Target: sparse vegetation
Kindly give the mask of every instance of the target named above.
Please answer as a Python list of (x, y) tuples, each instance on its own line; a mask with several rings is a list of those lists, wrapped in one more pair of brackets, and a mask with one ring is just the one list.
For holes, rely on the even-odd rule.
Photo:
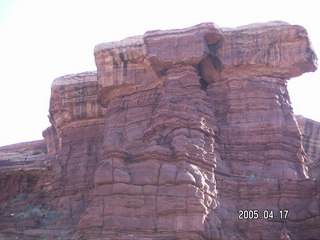
[(49, 211), (45, 209), (41, 208), (41, 206), (23, 205), (25, 206), (20, 207), (19, 210), (23, 211), (16, 215), (19, 217), (27, 218), (30, 217), (34, 217), (38, 218), (42, 217), (50, 219), (54, 219), (59, 218), (63, 215), (62, 214), (54, 211)]
[(6, 207), (7, 207), (8, 204), (6, 203), (0, 203), (0, 209), (2, 209)]
[(45, 218), (54, 219), (59, 218), (63, 215), (62, 214), (54, 211), (51, 211), (47, 212), (45, 216), (47, 217)]
[(19, 217), (23, 217), (25, 218), (32, 217), (40, 217), (44, 216), (44, 213), (39, 206), (26, 205), (21, 207), (18, 209), (23, 211), (16, 215)]
[(257, 176), (253, 175), (255, 174), (252, 174), (248, 175), (244, 178), (251, 180), (257, 179)]
[(23, 193), (25, 192), (18, 194), (17, 197), (12, 201), (15, 202), (19, 202), (25, 200), (29, 197), (29, 194), (27, 193)]
[(64, 239), (65, 238), (65, 234), (61, 233), (60, 232), (59, 239)]
[(47, 154), (47, 150), (43, 150), (45, 151), (37, 151), (30, 154), (32, 155), (38, 155), (43, 154)]
[(45, 188), (41, 190), (40, 193), (41, 194), (46, 194), (50, 193), (50, 191), (52, 190), (48, 189)]

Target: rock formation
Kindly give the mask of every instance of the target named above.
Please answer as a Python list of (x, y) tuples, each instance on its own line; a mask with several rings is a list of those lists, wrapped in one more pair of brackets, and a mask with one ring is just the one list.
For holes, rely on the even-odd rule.
[(162, 31), (158, 30), (117, 42), (99, 44), (94, 50), (97, 72), (89, 72), (61, 77), (53, 81), (50, 105), (50, 120), (53, 125), (43, 132), (48, 154), (43, 159), (50, 159), (52, 180), (49, 206), (61, 214), (49, 230), (59, 230), (69, 235), (66, 239), (190, 239), (317, 239), (320, 234), (319, 181), (310, 177), (305, 153), (307, 138), (303, 140), (292, 110), (286, 84), (288, 79), (316, 69), (316, 58), (304, 28), (282, 22), (273, 22), (245, 26), (233, 29), (222, 29), (211, 23), (205, 23), (184, 29)]
[[(49, 166), (51, 161), (47, 156), (47, 150), (45, 141), (41, 140), (40, 141), (36, 141), (25, 143), (16, 144), (4, 147), (0, 147), (0, 182), (1, 186), (0, 191), (0, 202), (5, 202), (22, 192), (29, 192), (33, 191), (39, 180)], [(22, 174), (16, 174), (20, 172)]]
[(306, 163), (309, 169), (309, 175), (316, 179), (320, 179), (320, 123), (310, 119), (304, 117), (300, 115), (296, 116), (296, 117), (298, 124), (298, 126), (302, 134), (302, 140), (304, 149), (307, 155), (307, 161)]

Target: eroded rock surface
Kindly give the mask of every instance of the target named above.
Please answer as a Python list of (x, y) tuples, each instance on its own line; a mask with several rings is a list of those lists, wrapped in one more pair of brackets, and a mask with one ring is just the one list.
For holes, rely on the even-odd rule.
[[(54, 228), (63, 231), (74, 229), (73, 239), (286, 239), (316, 239), (320, 235), (319, 182), (308, 176), (314, 174), (306, 168), (308, 161), (302, 143), (302, 138), (292, 111), (286, 84), (288, 79), (316, 69), (316, 58), (304, 28), (282, 22), (271, 22), (240, 27), (233, 29), (222, 29), (211, 23), (204, 23), (186, 29), (148, 32), (141, 36), (129, 38), (119, 42), (105, 43), (96, 46), (94, 53), (98, 71), (65, 76), (57, 79), (53, 82), (50, 109), (51, 127), (43, 132), (49, 153), (52, 157), (52, 206), (63, 215), (55, 221)], [(251, 211), (258, 210), (259, 216), (253, 216)], [(250, 217), (258, 219), (246, 219), (250, 211)]]
[(305, 151), (307, 155), (307, 165), (309, 169), (309, 174), (316, 179), (320, 179), (320, 123), (311, 119), (306, 118), (300, 115), (296, 116), (296, 117), (299, 129), (300, 129), (302, 136), (303, 146)]
[(42, 140), (38, 141), (28, 142), (22, 143), (1, 147), (0, 148), (0, 160), (1, 158), (0, 167), (0, 172), (11, 172), (18, 171), (39, 170), (44, 169), (46, 163), (43, 156), (47, 154), (46, 142)]
[[(38, 181), (41, 179), (41, 172), (45, 172), (50, 167), (52, 159), (47, 155), (47, 150), (45, 141), (40, 140), (36, 141), (16, 144), (8, 146), (0, 147), (0, 202), (4, 202), (12, 199), (21, 193), (25, 193), (32, 192), (36, 188), (37, 190), (40, 189), (36, 187)], [(42, 175), (46, 175), (45, 173)]]

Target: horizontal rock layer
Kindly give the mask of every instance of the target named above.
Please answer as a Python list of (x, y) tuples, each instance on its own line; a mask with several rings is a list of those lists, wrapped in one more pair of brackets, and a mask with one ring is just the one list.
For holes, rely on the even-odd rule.
[(45, 169), (50, 163), (49, 159), (47, 159), (47, 153), (46, 142), (42, 140), (37, 141), (21, 143), (2, 147), (0, 147), (0, 172), (14, 172), (21, 171), (38, 170)]
[(53, 126), (58, 129), (72, 122), (81, 120), (102, 118), (104, 116), (103, 109), (100, 105), (97, 100), (98, 96), (97, 97), (98, 86), (96, 76), (96, 72), (85, 72), (80, 74), (68, 75), (55, 79), (52, 85), (51, 91), (50, 110), (50, 120)]
[[(14, 202), (32, 193), (36, 193), (44, 189), (50, 188), (51, 184), (51, 176), (50, 171), (52, 160), (54, 159), (54, 155), (47, 154), (46, 144), (44, 140), (39, 140), (37, 141), (27, 142), (1, 147), (0, 148), (0, 209), (9, 202)], [(0, 223), (0, 232), (3, 230)], [(1, 213), (0, 215), (0, 221), (1, 223)]]
[(254, 24), (240, 27), (233, 29), (223, 29), (224, 36), (220, 47), (216, 49), (217, 58), (223, 63), (224, 69), (222, 73), (222, 78), (226, 75), (238, 75), (240, 70), (244, 71), (246, 76), (251, 75), (273, 77), (287, 79), (298, 76), (306, 72), (316, 70), (316, 56), (312, 49), (307, 33), (303, 27), (299, 26), (291, 26), (284, 22), (279, 21), (266, 24)]

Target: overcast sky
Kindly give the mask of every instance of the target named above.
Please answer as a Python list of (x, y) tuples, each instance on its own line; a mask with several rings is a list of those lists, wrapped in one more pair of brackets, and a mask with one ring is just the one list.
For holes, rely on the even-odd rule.
[[(233, 27), (258, 22), (265, 22), (275, 20), (282, 20), (292, 24), (303, 25), (308, 31), (316, 53), (320, 54), (320, 17), (318, 5), (318, 1), (314, 0), (295, 1), (277, 0), (259, 1), (255, 0), (230, 1), (226, 0), (212, 1), (163, 0), (159, 1), (143, 0), (121, 0), (105, 1), (91, 0), (86, 1), (76, 0), (0, 0), (0, 146), (19, 142), (42, 139), (42, 131), (50, 125), (47, 117), (48, 113), (51, 83), (55, 78), (63, 75), (96, 69), (94, 62), (93, 50), (95, 45), (102, 42), (116, 41), (134, 35), (140, 35), (149, 30), (179, 28), (188, 27), (203, 22), (214, 22), (221, 27)], [(295, 113), (320, 121), (320, 111), (318, 107), (320, 100), (320, 75), (318, 71), (289, 80), (289, 91)]]

